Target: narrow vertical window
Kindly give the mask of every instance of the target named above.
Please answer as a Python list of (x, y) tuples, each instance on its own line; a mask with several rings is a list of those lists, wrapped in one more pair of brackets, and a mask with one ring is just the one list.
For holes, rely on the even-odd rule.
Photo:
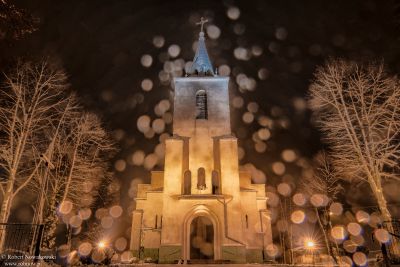
[(155, 218), (155, 229), (159, 228), (157, 227), (158, 225), (157, 226), (158, 220), (158, 215), (156, 215)]
[(246, 223), (246, 227), (247, 229), (249, 225), (248, 222), (248, 216), (246, 213), (245, 217)]
[(196, 119), (208, 119), (207, 102), (207, 95), (205, 90), (199, 90), (196, 94)]
[(186, 195), (190, 195), (191, 193), (191, 172), (190, 170), (186, 170), (184, 173), (184, 177), (183, 194)]
[(212, 172), (212, 194), (220, 194), (220, 180), (218, 171), (214, 170)]
[(201, 167), (201, 168), (198, 169), (197, 180), (197, 189), (201, 190), (205, 190), (206, 189), (205, 174), (205, 169)]

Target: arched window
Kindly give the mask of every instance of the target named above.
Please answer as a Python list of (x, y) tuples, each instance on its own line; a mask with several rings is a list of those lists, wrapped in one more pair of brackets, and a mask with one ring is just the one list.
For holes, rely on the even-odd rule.
[(190, 195), (191, 193), (191, 172), (190, 170), (186, 170), (184, 173), (184, 177), (183, 194), (186, 195)]
[(201, 190), (205, 190), (206, 188), (205, 173), (205, 169), (202, 167), (198, 169), (197, 180), (197, 189)]
[(207, 95), (205, 90), (199, 90), (196, 94), (196, 119), (208, 119), (207, 102)]
[(215, 170), (213, 170), (212, 173), (212, 194), (220, 194), (220, 185), (219, 172)]

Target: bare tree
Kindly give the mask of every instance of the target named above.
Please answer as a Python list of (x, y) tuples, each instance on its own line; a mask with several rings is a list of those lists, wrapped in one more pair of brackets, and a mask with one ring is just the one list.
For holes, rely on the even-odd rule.
[(399, 181), (400, 135), (400, 88), (399, 79), (385, 72), (383, 65), (372, 64), (361, 66), (354, 62), (341, 60), (333, 60), (316, 70), (315, 79), (310, 88), (310, 106), (314, 113), (316, 123), (322, 131), (324, 140), (330, 145), (332, 159), (338, 175), (350, 181), (358, 180), (368, 183), (375, 197), (384, 221), (389, 221), (388, 231), (392, 231), (391, 221), (392, 217), (388, 209), (382, 186), (385, 179), (394, 179)]
[[(93, 203), (98, 195), (100, 185), (112, 178), (108, 170), (107, 160), (112, 157), (115, 150), (113, 142), (102, 126), (100, 121), (96, 115), (79, 110), (72, 117), (67, 120), (55, 145), (55, 149), (51, 159), (54, 169), (49, 171), (50, 178), (48, 179), (46, 192), (47, 200), (45, 213), (45, 232), (43, 246), (48, 249), (53, 249), (55, 242), (55, 232), (58, 221), (56, 209), (59, 205), (68, 201), (74, 204), (74, 210), (85, 207), (90, 207)], [(42, 187), (40, 182), (45, 179), (39, 178), (37, 184), (38, 191)]]
[(326, 247), (329, 255), (332, 256), (336, 263), (338, 263), (337, 255), (333, 252), (332, 247), (329, 241), (328, 232), (329, 228), (331, 228), (330, 216), (327, 207), (336, 199), (338, 195), (343, 189), (339, 182), (340, 179), (337, 176), (333, 168), (332, 163), (325, 151), (320, 151), (315, 157), (313, 161), (313, 175), (307, 176), (303, 178), (301, 185), (302, 190), (310, 196), (318, 194), (326, 196), (328, 201), (320, 206), (314, 206), (315, 213), (318, 221), (319, 226), (323, 234)]
[[(0, 193), (3, 195), (0, 214), (0, 222), (5, 224), (8, 220), (12, 203), (15, 196), (31, 182), (37, 171), (45, 161), (39, 156), (46, 151), (50, 143), (54, 133), (50, 132), (50, 136), (42, 137), (43, 131), (51, 125), (56, 125), (60, 118), (61, 111), (66, 104), (63, 97), (64, 92), (67, 87), (66, 77), (63, 71), (51, 69), (45, 61), (39, 64), (25, 63), (18, 63), (16, 67), (6, 77), (0, 93), (0, 170), (1, 180)], [(0, 236), (0, 249), (1, 246), (4, 235)]]
[[(55, 230), (58, 223), (57, 208), (64, 202), (70, 201), (75, 210), (84, 207), (90, 207), (98, 195), (100, 185), (111, 179), (107, 163), (108, 159), (113, 156), (115, 150), (113, 142), (102, 126), (98, 117), (94, 114), (85, 112), (79, 103), (76, 96), (67, 92), (68, 86), (64, 72), (43, 62), (39, 64), (25, 63), (19, 63), (13, 71), (8, 75), (0, 93), (0, 192), (2, 196), (2, 203), (0, 214), (0, 222), (7, 224), (14, 197), (21, 192), (32, 195), (37, 196), (33, 223), (45, 223), (44, 247), (52, 249), (55, 244)], [(0, 248), (2, 247), (5, 234), (0, 232)]]

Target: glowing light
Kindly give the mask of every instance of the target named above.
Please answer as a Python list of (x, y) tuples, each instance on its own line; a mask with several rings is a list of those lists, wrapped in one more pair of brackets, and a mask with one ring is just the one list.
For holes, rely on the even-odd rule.
[(352, 240), (347, 240), (343, 242), (343, 247), (347, 252), (352, 253), (356, 252), (357, 248), (357, 244)]
[(333, 203), (332, 203), (329, 209), (331, 214), (331, 215), (335, 215), (337, 216), (341, 215), (343, 211), (343, 207), (341, 203), (335, 202)]
[(340, 259), (340, 266), (347, 267), (351, 267), (353, 266), (353, 262), (351, 258), (347, 256), (341, 256)]
[(289, 196), (291, 194), (292, 190), (289, 184), (285, 183), (280, 183), (277, 188), (278, 192), (283, 196)]
[(123, 208), (117, 205), (116, 205), (112, 207), (111, 206), (109, 213), (113, 218), (117, 218), (121, 216), (123, 211), (122, 209)]
[(250, 58), (250, 54), (248, 50), (246, 48), (242, 47), (238, 47), (234, 49), (234, 57), (239, 60), (249, 60)]
[(170, 46), (169, 46), (168, 50), (168, 54), (172, 57), (177, 57), (180, 53), (181, 50), (179, 46), (175, 44), (174, 44)]
[(218, 69), (219, 75), (224, 76), (229, 76), (231, 71), (230, 67), (227, 65), (220, 65)]
[(252, 46), (251, 51), (254, 56), (258, 56), (262, 55), (263, 51), (262, 47), (255, 45), (256, 46)]
[(80, 245), (78, 249), (79, 254), (83, 256), (88, 256), (92, 250), (92, 245), (90, 243), (86, 242), (85, 242), (81, 244)]
[(314, 248), (315, 244), (313, 241), (307, 241), (306, 243), (306, 247), (309, 248)]
[(259, 105), (255, 102), (250, 102), (247, 106), (248, 111), (254, 113), (256, 113), (258, 111), (259, 107)]
[(134, 152), (131, 158), (133, 164), (137, 166), (139, 166), (143, 164), (144, 162), (145, 157), (145, 153), (143, 151), (139, 150), (138, 150)]
[(361, 235), (355, 236), (351, 235), (353, 236), (350, 236), (350, 238), (353, 242), (359, 246), (360, 246), (364, 245), (365, 241), (364, 237)]
[(70, 213), (71, 212), (73, 207), (73, 203), (71, 201), (67, 200), (66, 200), (62, 202), (59, 207), (59, 211), (60, 213), (65, 215), (66, 214)]
[(159, 134), (163, 132), (165, 129), (165, 124), (164, 120), (160, 119), (157, 119), (152, 122), (152, 128), (154, 131), (154, 132)]
[(296, 152), (290, 149), (286, 149), (282, 151), (281, 156), (284, 161), (289, 162), (294, 162), (297, 158)]
[(115, 171), (116, 169), (118, 172), (122, 172), (124, 171), (126, 167), (126, 163), (125, 160), (121, 159), (117, 160), (114, 164)]
[(153, 59), (151, 55), (146, 54), (142, 56), (141, 59), (141, 63), (143, 66), (148, 68), (149, 67), (152, 65)]
[(305, 217), (305, 213), (301, 210), (298, 210), (294, 211), (291, 215), (291, 221), (296, 224), (300, 224), (304, 222)]
[(74, 216), (73, 216), (69, 219), (69, 223), (72, 227), (77, 228), (81, 226), (82, 222), (82, 220), (80, 216), (76, 215)]
[(370, 219), (370, 217), (368, 213), (364, 211), (361, 210), (356, 212), (356, 218), (359, 223), (369, 223)]
[(260, 70), (259, 68), (258, 74), (258, 78), (261, 80), (265, 80), (267, 79), (269, 75), (269, 71), (265, 68), (261, 68)]
[(162, 36), (154, 36), (153, 41), (153, 45), (158, 48), (160, 48), (164, 45), (165, 41), (164, 37)]
[(347, 231), (352, 235), (357, 236), (361, 234), (362, 230), (361, 226), (358, 223), (352, 222), (347, 225)]
[(340, 226), (334, 226), (331, 230), (331, 235), (334, 239), (339, 240), (344, 240), (347, 236), (347, 232), (345, 228), (346, 227)]
[(375, 227), (375, 228), (382, 223), (382, 219), (380, 214), (376, 212), (373, 212), (370, 217), (370, 221), (369, 224), (371, 227)]
[(144, 133), (148, 131), (150, 127), (150, 121), (151, 121), (150, 117), (146, 115), (143, 115), (139, 117), (137, 121), (137, 126), (138, 130)]
[(143, 81), (142, 79), (141, 86), (144, 91), (149, 91), (153, 88), (153, 84), (152, 80), (148, 79), (144, 79)]
[(270, 131), (266, 128), (263, 128), (259, 129), (257, 133), (259, 138), (262, 140), (268, 140), (271, 136), (271, 135)]
[(78, 211), (80, 212), (78, 213), (80, 217), (82, 220), (86, 220), (89, 219), (92, 213), (91, 209), (89, 208), (85, 208)]
[(367, 263), (367, 256), (362, 252), (355, 252), (353, 255), (353, 259), (354, 263), (358, 265), (359, 266), (365, 266)]
[(256, 142), (255, 144), (255, 148), (256, 152), (261, 153), (265, 152), (267, 148), (267, 145), (263, 142)]
[(102, 249), (106, 247), (106, 242), (105, 241), (101, 241), (97, 244), (98, 248)]
[(277, 175), (282, 175), (284, 174), (286, 169), (284, 164), (281, 162), (276, 162), (272, 164), (272, 168), (273, 172)]
[(238, 109), (242, 107), (243, 107), (244, 103), (244, 101), (242, 97), (238, 96), (237, 96), (233, 98), (232, 103), (233, 107)]
[(250, 112), (245, 112), (242, 117), (243, 121), (247, 124), (248, 124), (252, 123), (254, 119), (254, 115)]
[(157, 164), (158, 160), (158, 158), (156, 154), (152, 153), (148, 155), (145, 158), (144, 163), (144, 167), (148, 170), (149, 170), (153, 169), (156, 164)]
[(328, 204), (329, 200), (327, 196), (322, 194), (315, 194), (311, 196), (310, 201), (313, 206), (318, 207), (326, 206)]
[(233, 20), (237, 20), (240, 16), (240, 12), (239, 8), (232, 6), (233, 7), (229, 7), (227, 11), (227, 15), (229, 19)]
[(303, 195), (305, 194), (300, 193), (296, 193), (293, 197), (293, 202), (298, 206), (303, 206), (306, 204), (306, 200), (307, 201), (305, 196)]
[(127, 245), (127, 239), (123, 237), (118, 238), (115, 242), (115, 248), (120, 251), (124, 251), (126, 249)]
[(216, 26), (215, 25), (211, 25), (207, 27), (207, 34), (211, 39), (215, 39), (219, 38), (220, 34), (221, 34), (221, 30)]
[(377, 229), (374, 231), (374, 235), (377, 240), (382, 243), (388, 243), (390, 240), (390, 235), (387, 230), (383, 229)]

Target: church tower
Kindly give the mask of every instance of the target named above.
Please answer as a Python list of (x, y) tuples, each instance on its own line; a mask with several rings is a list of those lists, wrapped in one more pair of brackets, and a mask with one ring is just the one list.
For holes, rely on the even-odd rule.
[(264, 262), (266, 248), (272, 242), (270, 220), (267, 208), (264, 184), (252, 184), (250, 174), (239, 170), (237, 138), (231, 134), (229, 98), (229, 77), (218, 76), (214, 71), (206, 49), (203, 26), (206, 21), (202, 18), (197, 50), (192, 64), (185, 77), (174, 78), (175, 92), (174, 97), (173, 136), (165, 141), (165, 172), (152, 172), (151, 184), (139, 185), (136, 201), (136, 209), (133, 213), (131, 244), (131, 249), (136, 257), (147, 258), (163, 263), (172, 263), (180, 260), (195, 262)]

